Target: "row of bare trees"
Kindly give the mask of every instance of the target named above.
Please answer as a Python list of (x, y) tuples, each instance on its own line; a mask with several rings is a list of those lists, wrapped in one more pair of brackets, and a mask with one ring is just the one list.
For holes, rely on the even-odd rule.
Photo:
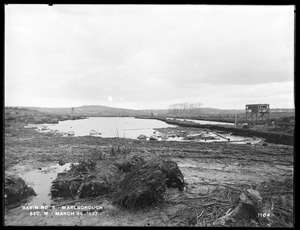
[(169, 106), (169, 112), (171, 113), (175, 113), (175, 114), (179, 113), (188, 112), (194, 112), (199, 111), (202, 106), (202, 103), (192, 103), (184, 102), (186, 103), (181, 103), (173, 104)]

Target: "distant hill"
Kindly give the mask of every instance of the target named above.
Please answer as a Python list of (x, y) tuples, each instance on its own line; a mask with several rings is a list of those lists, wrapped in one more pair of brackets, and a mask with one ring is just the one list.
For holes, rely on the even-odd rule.
[(96, 105), (90, 105), (86, 106), (74, 107), (59, 108), (39, 107), (28, 107), (29, 109), (33, 109), (38, 111), (47, 113), (64, 114), (70, 114), (86, 116), (135, 116), (136, 114), (136, 110), (127, 109), (119, 108), (114, 108), (106, 106)]
[[(26, 108), (35, 110), (46, 113), (65, 114), (71, 114), (83, 116), (140, 116), (144, 115), (145, 116), (149, 116), (152, 114), (160, 116), (173, 116), (180, 115), (195, 116), (209, 114), (244, 114), (246, 110), (239, 109), (233, 110), (235, 109), (228, 109), (206, 108), (202, 108), (194, 110), (178, 111), (166, 109), (141, 110), (137, 110), (120, 108), (115, 108), (106, 106), (96, 105), (86, 105), (88, 106), (72, 107), (60, 108), (38, 107), (26, 107)], [(273, 108), (270, 112), (295, 112), (295, 109)]]

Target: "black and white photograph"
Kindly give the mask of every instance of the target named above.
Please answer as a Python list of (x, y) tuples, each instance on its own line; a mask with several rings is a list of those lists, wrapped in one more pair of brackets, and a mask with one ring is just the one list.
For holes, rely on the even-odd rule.
[(63, 226), (212, 227), (295, 228), (294, 199), (295, 70), (295, 5), (144, 4), (5, 4), (4, 9), (4, 46), (3, 171), (3, 226)]

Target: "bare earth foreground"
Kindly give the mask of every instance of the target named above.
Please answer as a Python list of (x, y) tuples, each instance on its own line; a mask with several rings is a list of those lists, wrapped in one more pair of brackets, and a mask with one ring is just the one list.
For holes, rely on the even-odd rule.
[[(269, 144), (267, 146), (224, 143), (206, 143), (162, 141), (144, 141), (113, 138), (102, 138), (89, 136), (83, 137), (64, 137), (49, 133), (39, 133), (34, 130), (19, 128), (6, 128), (5, 137), (5, 173), (22, 176), (24, 172), (56, 164), (61, 160), (68, 162), (77, 162), (96, 149), (103, 153), (103, 159), (109, 158), (112, 146), (131, 146), (130, 156), (136, 155), (146, 158), (157, 156), (176, 162), (183, 174), (186, 185), (184, 192), (174, 188), (168, 188), (165, 194), (165, 201), (161, 204), (140, 209), (129, 210), (113, 205), (108, 196), (101, 196), (91, 199), (68, 201), (67, 205), (84, 205), (103, 206), (103, 211), (91, 214), (64, 216), (55, 215), (54, 210), (50, 210), (48, 215), (30, 216), (29, 210), (22, 210), (21, 206), (5, 207), (5, 225), (40, 225), (44, 226), (49, 225), (128, 226), (209, 226), (218, 218), (224, 215), (236, 205), (236, 199), (243, 190), (251, 188), (259, 191), (261, 196), (273, 206), (270, 212), (277, 215), (278, 222), (283, 219), (286, 224), (272, 222), (273, 226), (293, 226), (294, 216), (293, 211), (293, 190), (285, 190), (283, 184), (288, 179), (293, 178), (293, 146)], [(252, 223), (234, 223), (226, 226), (258, 226)], [(57, 202), (55, 211), (59, 210), (60, 206)], [(281, 183), (283, 189), (274, 186)], [(66, 204), (65, 199), (62, 203)]]

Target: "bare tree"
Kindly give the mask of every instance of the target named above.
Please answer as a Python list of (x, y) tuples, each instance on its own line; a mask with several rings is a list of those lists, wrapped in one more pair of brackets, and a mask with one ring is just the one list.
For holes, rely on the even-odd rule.
[(185, 114), (183, 113), (190, 114), (195, 114), (199, 113), (202, 106), (202, 103), (192, 103), (184, 102), (186, 103), (181, 103), (173, 104), (169, 106), (169, 113), (174, 114)]

